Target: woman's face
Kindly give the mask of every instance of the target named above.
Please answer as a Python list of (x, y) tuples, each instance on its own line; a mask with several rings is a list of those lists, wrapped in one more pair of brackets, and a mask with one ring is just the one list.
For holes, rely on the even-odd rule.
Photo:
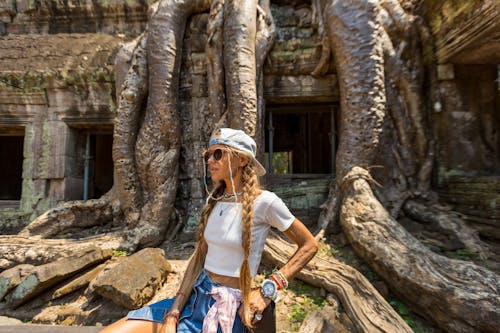
[(225, 181), (226, 183), (230, 180), (229, 163), (229, 158), (231, 158), (231, 165), (233, 173), (233, 180), (239, 179), (239, 175), (237, 170), (248, 163), (248, 158), (245, 156), (240, 156), (235, 154), (231, 154), (228, 147), (220, 144), (215, 144), (217, 145), (210, 146), (206, 153), (207, 162), (209, 169), (212, 181), (214, 182)]

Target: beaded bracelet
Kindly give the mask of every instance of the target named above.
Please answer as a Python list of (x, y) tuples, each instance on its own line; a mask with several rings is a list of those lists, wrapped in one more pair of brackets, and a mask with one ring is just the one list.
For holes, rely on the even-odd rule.
[(284, 275), (279, 270), (275, 270), (270, 276), (270, 278), (274, 280), (277, 284), (278, 285), (278, 289), (286, 289), (288, 286), (288, 281)]
[(178, 325), (179, 321), (180, 314), (179, 310), (175, 309), (176, 310), (171, 310), (165, 314), (164, 319), (165, 322), (168, 317), (172, 317), (175, 318), (176, 322), (176, 326)]

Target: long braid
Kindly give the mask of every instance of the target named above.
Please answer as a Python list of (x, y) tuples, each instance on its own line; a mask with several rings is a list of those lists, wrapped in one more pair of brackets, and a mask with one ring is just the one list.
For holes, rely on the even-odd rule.
[(214, 197), (218, 197), (224, 193), (226, 186), (224, 182), (220, 182), (211, 193), (212, 195), (205, 206), (203, 207), (202, 212), (200, 218), (200, 222), (197, 233), (198, 246), (193, 255), (191, 260), (195, 261), (194, 271), (188, 284), (190, 289), (191, 289), (199, 274), (204, 265), (205, 260), (208, 248), (207, 242), (204, 237), (204, 232), (210, 215), (217, 201), (212, 198)]
[(251, 274), (248, 259), (250, 254), (252, 243), (253, 211), (253, 204), (257, 194), (257, 189), (260, 188), (257, 176), (252, 166), (248, 165), (243, 168), (242, 177), (243, 188), (242, 215), (242, 245), (244, 253), (244, 260), (240, 269), (240, 288), (242, 292), (242, 298), (244, 310), (244, 314), (243, 323), (248, 327), (252, 327), (251, 323), (252, 319), (250, 313), (249, 299), (251, 288)]

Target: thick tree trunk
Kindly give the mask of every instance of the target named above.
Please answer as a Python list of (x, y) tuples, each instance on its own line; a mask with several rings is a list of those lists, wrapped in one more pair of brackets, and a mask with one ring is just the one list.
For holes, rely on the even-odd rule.
[[(139, 217), (140, 208), (143, 203), (143, 197), (136, 166), (135, 149), (139, 127), (139, 122), (141, 115), (144, 102), (148, 92), (148, 73), (146, 52), (147, 46), (147, 36), (143, 35), (134, 47), (128, 71), (123, 84), (119, 86), (118, 90), (120, 90), (118, 103), (119, 107), (114, 123), (113, 144), (114, 182), (122, 209), (128, 224), (132, 225), (136, 224)], [(121, 64), (123, 67), (127, 64)]]
[[(332, 44), (338, 73), (341, 96), (341, 112), (340, 139), (337, 160), (337, 180), (340, 202), (340, 222), (344, 232), (358, 254), (390, 285), (392, 290), (410, 303), (418, 312), (436, 322), (440, 327), (453, 332), (493, 332), (499, 324), (499, 279), (495, 274), (472, 264), (449, 259), (436, 255), (422, 245), (394, 220), (390, 216), (374, 195), (370, 187), (371, 175), (366, 169), (372, 165), (380, 148), (381, 133), (386, 115), (383, 38), (384, 33), (379, 19), (380, 9), (375, 1), (333, 1), (325, 7), (325, 22), (329, 22), (328, 31)], [(407, 94), (410, 112), (419, 112), (419, 101), (410, 85), (401, 86)], [(417, 115), (413, 115), (413, 121), (421, 122)], [(426, 156), (425, 150), (416, 155)], [(419, 143), (420, 150), (425, 148)]]
[[(314, 286), (322, 288), (331, 293), (335, 294), (341, 302), (351, 320), (359, 332), (373, 333), (378, 332), (397, 333), (412, 332), (412, 330), (362, 274), (350, 267), (332, 258), (327, 260), (315, 257), (308, 265), (297, 274), (298, 278)], [(295, 251), (296, 247), (277, 237), (268, 237), (263, 254), (263, 261), (275, 267), (279, 267), (285, 264)]]
[(219, 120), (224, 114), (224, 119), (218, 121), (217, 127), (223, 127), (227, 126), (226, 121), (226, 111), (225, 76), (225, 72), (223, 58), (223, 39), (224, 15), (224, 0), (215, 0), (211, 1), (210, 16), (207, 29), (206, 58), (207, 56), (207, 78), (209, 90), (208, 95), (208, 103), (209, 113)]
[(251, 136), (255, 136), (256, 131), (257, 111), (256, 62), (255, 57), (256, 47), (256, 31), (257, 1), (253, 0), (246, 0), (236, 1), (232, 0), (226, 2), (224, 8), (224, 26), (223, 33), (225, 49), (224, 50), (224, 59), (226, 90), (228, 113), (229, 127), (242, 129)]
[(180, 67), (180, 58), (185, 28), (188, 17), (195, 11), (206, 10), (209, 4), (208, 0), (190, 1), (171, 1), (160, 1), (158, 10), (151, 20), (149, 28), (147, 56), (149, 77), (149, 94), (145, 115), (138, 134), (135, 150), (136, 165), (142, 190), (144, 201), (138, 223), (134, 226), (129, 235), (131, 245), (149, 246), (158, 244), (163, 240), (165, 231), (168, 226), (169, 215), (173, 207), (178, 181), (178, 164), (180, 148), (180, 126), (178, 110), (178, 87)]

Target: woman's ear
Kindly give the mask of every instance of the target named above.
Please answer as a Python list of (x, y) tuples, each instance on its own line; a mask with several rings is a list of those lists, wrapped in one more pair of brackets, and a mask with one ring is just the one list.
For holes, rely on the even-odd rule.
[(240, 154), (239, 157), (239, 166), (242, 167), (246, 166), (249, 162), (249, 158), (246, 156), (242, 154)]

